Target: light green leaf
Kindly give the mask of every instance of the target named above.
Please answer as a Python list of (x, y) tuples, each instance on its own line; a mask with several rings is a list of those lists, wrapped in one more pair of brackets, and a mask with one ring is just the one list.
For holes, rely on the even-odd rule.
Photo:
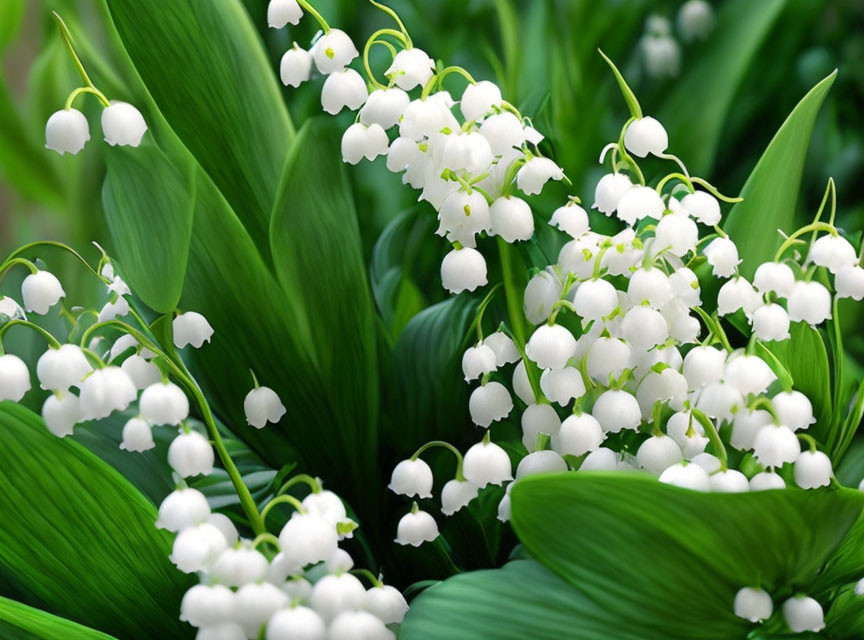
[(3, 638), (19, 640), (113, 640), (113, 637), (63, 618), (58, 617), (15, 601), (0, 597), (0, 634)]
[(143, 81), (168, 123), (216, 184), (237, 213), (261, 251), (266, 253), (270, 211), (274, 202), (284, 158), (293, 134), (292, 126), (262, 44), (241, 3), (237, 0), (202, 2), (195, 0), (176, 0), (166, 3), (141, 2), (137, 0), (109, 0), (108, 5), (123, 44)]
[(176, 570), (169, 561), (171, 535), (154, 527), (157, 514), (155, 507), (115, 470), (71, 439), (59, 439), (49, 433), (39, 418), (31, 412), (9, 402), (0, 404), (0, 517), (0, 583), (14, 586), (14, 592), (4, 589), (6, 594), (120, 638), (140, 637), (183, 638), (189, 629), (178, 620), (179, 601), (192, 579)]
[(752, 625), (734, 615), (732, 605), (736, 592), (744, 586), (759, 585), (778, 597), (813, 584), (822, 565), (861, 513), (864, 495), (847, 489), (810, 491), (794, 489), (743, 494), (705, 494), (662, 484), (649, 475), (610, 473), (562, 473), (527, 477), (516, 484), (511, 494), (513, 528), (532, 555), (602, 607), (617, 612), (623, 629), (641, 625), (647, 632), (669, 638), (744, 638)]
[(103, 206), (123, 274), (138, 297), (158, 313), (168, 313), (176, 308), (182, 291), (192, 229), (195, 192), (194, 172), (188, 167), (175, 167), (169, 157), (156, 146), (151, 137), (147, 136), (139, 148), (106, 146), (105, 155), (108, 170), (103, 189)]
[(793, 231), (795, 212), (804, 164), (814, 124), (822, 103), (836, 76), (836, 70), (809, 91), (798, 104), (777, 132), (741, 190), (742, 202), (736, 204), (728, 214), (723, 225), (724, 229), (736, 243), (743, 262), (740, 266), (741, 274), (751, 278), (760, 263), (771, 260), (782, 239), (777, 230), (787, 233)]
[(602, 50), (598, 50), (600, 54), (610, 67), (617, 82), (630, 112), (632, 118), (643, 118), (642, 110), (637, 98), (616, 66)]

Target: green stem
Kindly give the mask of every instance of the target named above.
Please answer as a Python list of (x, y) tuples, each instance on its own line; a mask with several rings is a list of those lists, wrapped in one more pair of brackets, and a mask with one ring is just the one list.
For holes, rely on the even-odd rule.
[(775, 408), (770, 399), (764, 396), (761, 396), (756, 398), (753, 402), (748, 405), (748, 407), (751, 411), (762, 408), (770, 414), (775, 425), (780, 425), (780, 420)]
[(357, 575), (366, 577), (370, 582), (374, 588), (380, 588), (385, 585), (373, 574), (369, 570), (365, 569), (353, 569), (348, 572)]
[(391, 8), (384, 5), (374, 0), (369, 0), (371, 4), (391, 16), (397, 24), (403, 35), (406, 41), (406, 48), (411, 49), (413, 45), (409, 34), (403, 23), (396, 12)]
[(29, 321), (17, 319), (13, 319), (4, 324), (0, 329), (0, 341), (5, 333), (10, 327), (18, 325), (27, 327), (41, 334), (52, 347), (56, 349), (60, 348), (61, 344), (53, 335), (43, 328)]
[(727, 453), (725, 448), (714, 424), (705, 414), (696, 408), (691, 408), (691, 414), (704, 428), (721, 462), (721, 470), (727, 470)]
[(264, 532), (256, 536), (252, 543), (252, 548), (255, 549), (263, 542), (267, 542), (274, 546), (276, 549), (280, 549), (280, 543), (278, 538), (273, 534), (268, 532)]
[(801, 236), (812, 231), (824, 231), (834, 236), (838, 235), (836, 228), (831, 224), (817, 221), (802, 227), (789, 236), (779, 248), (774, 257), (774, 262), (778, 262), (786, 250), (795, 243), (796, 239)]
[(71, 109), (76, 98), (83, 93), (90, 93), (96, 96), (105, 107), (109, 106), (110, 103), (103, 93), (94, 87), (81, 87), (74, 90), (68, 97), (65, 104), (65, 109), (67, 110)]
[(818, 451), (817, 441), (811, 436), (808, 434), (799, 432), (795, 434), (799, 439), (807, 443), (811, 452), (815, 452)]
[(11, 253), (0, 267), (0, 273), (2, 273), (9, 262), (17, 257), (33, 248), (40, 246), (47, 246), (59, 248), (69, 253), (78, 260), (102, 282), (105, 283), (105, 279), (76, 251), (64, 243), (53, 241), (36, 241), (22, 246)]
[(378, 39), (379, 36), (389, 35), (398, 39), (406, 49), (410, 48), (409, 43), (404, 34), (393, 29), (380, 29), (371, 35), (364, 46), (363, 55), (363, 64), (369, 81), (376, 89), (385, 89), (387, 86), (377, 80), (372, 72), (369, 60), (369, 55), (371, 48), (376, 42), (381, 43)]
[(494, 295), (502, 285), (502, 283), (496, 283), (490, 290), (485, 297), (478, 308), (472, 327), (469, 327), (468, 334), (470, 334), (472, 330), (476, 330), (478, 343), (482, 342), (483, 338), (482, 323), (483, 316), (486, 309), (490, 303)]
[(457, 467), (455, 477), (458, 481), (462, 482), (466, 480), (463, 474), (463, 457), (461, 453), (456, 447), (445, 441), (430, 441), (423, 445), (411, 456), (410, 460), (413, 461), (417, 460), (421, 454), (429, 448), (436, 447), (446, 448), (454, 454), (457, 460)]
[(278, 491), (276, 494), (277, 498), (289, 490), (291, 487), (301, 483), (307, 484), (310, 488), (312, 493), (320, 493), (322, 489), (321, 482), (317, 479), (307, 474), (299, 474), (287, 480)]
[(300, 513), (305, 513), (305, 510), (299, 500), (293, 496), (286, 494), (284, 494), (277, 497), (275, 497), (265, 505), (261, 512), (260, 516), (262, 524), (266, 521), (266, 517), (273, 508), (279, 504), (290, 504)]
[(325, 34), (329, 33), (330, 29), (330, 26), (320, 13), (306, 0), (297, 0), (298, 4), (307, 12), (314, 17), (321, 27)]
[(695, 307), (693, 308), (705, 323), (708, 329), (721, 343), (726, 350), (731, 353), (733, 349), (719, 321), (710, 316), (700, 307)]
[(727, 203), (737, 203), (743, 201), (743, 198), (737, 197), (729, 197), (724, 195), (715, 187), (702, 178), (696, 177), (692, 177), (691, 179), (693, 183), (698, 184), (704, 188), (718, 199)]
[(38, 272), (38, 268), (31, 261), (21, 258), (8, 258), (0, 267), (0, 282), (1, 282), (8, 270), (14, 265), (19, 264), (26, 266), (30, 271), (32, 275)]

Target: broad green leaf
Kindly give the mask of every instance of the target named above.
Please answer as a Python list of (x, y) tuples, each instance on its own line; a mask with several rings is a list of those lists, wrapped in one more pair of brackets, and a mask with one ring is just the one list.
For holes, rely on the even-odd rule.
[(812, 585), (822, 564), (854, 523), (864, 505), (864, 495), (847, 489), (810, 491), (794, 489), (744, 494), (705, 494), (662, 484), (649, 475), (610, 473), (564, 473), (528, 477), (516, 484), (511, 494), (514, 530), (533, 556), (602, 607), (618, 612), (622, 626), (641, 624), (649, 632), (671, 638), (744, 638), (752, 625), (734, 615), (732, 605), (736, 592), (744, 586), (759, 585), (779, 596)]
[(760, 263), (771, 260), (782, 239), (777, 230), (789, 233), (793, 231), (795, 212), (804, 164), (814, 124), (822, 103), (836, 76), (836, 70), (810, 90), (798, 104), (775, 135), (747, 180), (740, 194), (743, 200), (734, 206), (727, 215), (723, 227), (737, 245), (742, 261), (740, 268), (743, 276), (751, 277)]
[(646, 634), (642, 625), (623, 625), (615, 611), (605, 610), (542, 565), (532, 560), (516, 560), (499, 569), (464, 573), (429, 587), (414, 600), (400, 630), (399, 640), (475, 640), (481, 638), (488, 640), (607, 640), (612, 637), (621, 640), (659, 640), (663, 636)]
[(0, 408), (0, 514), (0, 583), (14, 585), (14, 598), (121, 638), (140, 637), (186, 637), (188, 628), (178, 620), (179, 602), (192, 577), (179, 573), (169, 561), (171, 535), (155, 528), (156, 508), (115, 470), (73, 440), (53, 437), (36, 415), (12, 403), (1, 403)]
[(719, 6), (716, 25), (711, 36), (700, 48), (699, 55), (686, 65), (683, 77), (677, 80), (663, 104), (659, 117), (668, 128), (672, 150), (683, 158), (693, 173), (703, 175), (710, 171), (723, 132), (727, 114), (745, 74), (752, 65), (755, 56), (785, 5), (787, 0), (732, 0)]
[(826, 615), (826, 629), (829, 635), (834, 638), (845, 638), (854, 639), (864, 637), (864, 598), (855, 594), (854, 589), (850, 587), (839, 594), (834, 599)]
[(113, 640), (113, 637), (63, 618), (52, 615), (46, 612), (0, 596), (0, 637), (17, 640), (59, 640)]
[(842, 583), (860, 580), (864, 575), (864, 516), (861, 516), (855, 523), (826, 563), (817, 583), (818, 589), (828, 589)]
[(148, 135), (141, 147), (133, 148), (123, 146), (106, 147), (107, 174), (103, 190), (103, 206), (122, 270), (132, 289), (145, 304), (160, 314), (175, 310), (182, 291), (192, 229), (195, 192), (194, 172), (186, 166), (178, 167), (154, 143)]
[(261, 251), (266, 253), (270, 211), (274, 202), (284, 158), (293, 134), (292, 126), (268, 60), (256, 32), (239, 0), (204, 2), (193, 0), (176, 0), (166, 3), (141, 2), (137, 0), (108, 0), (110, 12), (126, 50), (159, 109), (171, 127), (209, 175), (237, 213)]

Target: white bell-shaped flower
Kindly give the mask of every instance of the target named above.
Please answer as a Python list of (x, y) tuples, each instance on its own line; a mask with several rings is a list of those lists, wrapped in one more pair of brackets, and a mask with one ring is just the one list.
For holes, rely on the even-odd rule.
[(676, 39), (668, 35), (654, 36), (649, 36), (642, 37), (640, 44), (646, 71), (649, 76), (655, 78), (669, 78), (677, 76), (680, 70), (681, 60), (681, 49)]
[(723, 378), (727, 356), (725, 351), (709, 346), (696, 346), (688, 352), (684, 359), (682, 371), (691, 390), (697, 390), (711, 383), (720, 382)]
[(478, 495), (479, 487), (475, 484), (467, 480), (461, 481), (456, 479), (452, 479), (443, 486), (441, 493), (441, 511), (445, 516), (449, 516), (453, 514), (469, 504)]
[(397, 86), (405, 91), (409, 91), (417, 87), (425, 86), (429, 81), (434, 73), (435, 63), (425, 52), (417, 48), (410, 48), (398, 52), (389, 68), (385, 71), (385, 75), (394, 81)]
[[(137, 348), (139, 345), (136, 339), (132, 336), (128, 334), (124, 334), (113, 343), (108, 356), (108, 361), (113, 361), (128, 351)], [(155, 357), (154, 353), (141, 346), (139, 355), (143, 358), (149, 360)]]
[(647, 306), (636, 306), (627, 311), (621, 324), (621, 331), (624, 338), (632, 348), (643, 351), (664, 343), (669, 337), (668, 323), (660, 312)]
[(511, 518), (511, 511), (512, 513), (511, 505), (510, 490), (513, 486), (512, 484), (507, 486), (507, 491), (499, 503), (497, 511), (497, 519), (502, 522), (508, 522)]
[(270, 0), (267, 11), (267, 15), (268, 25), (272, 28), (280, 29), (284, 27), (288, 24), (297, 25), (302, 17), (303, 12), (297, 0)]
[(691, 460), (691, 462), (701, 467), (710, 475), (720, 471), (722, 464), (719, 458), (706, 452), (704, 452), (694, 456)]
[(529, 240), (534, 232), (534, 219), (529, 205), (523, 200), (516, 197), (504, 196), (495, 200), (490, 207), (490, 215), (493, 234), (499, 236), (509, 243)]
[(756, 289), (762, 293), (767, 293), (772, 292), (780, 297), (784, 298), (788, 297), (791, 293), (795, 283), (795, 277), (791, 268), (786, 263), (767, 262), (759, 265), (754, 274), (753, 283)]
[(486, 81), (482, 81), (468, 85), (462, 95), (460, 102), (460, 109), (466, 121), (479, 121), (487, 114), (493, 111), (494, 108), (501, 106), (503, 100), (500, 88), (492, 82)]
[(497, 381), (490, 381), (474, 390), (469, 399), (469, 412), (473, 423), (486, 429), (493, 422), (507, 418), (513, 407), (512, 397), (506, 387)]
[(659, 474), (668, 468), (683, 461), (683, 454), (681, 448), (674, 439), (667, 435), (660, 435), (650, 437), (641, 444), (637, 452), (636, 459), (640, 467), (651, 473)]
[(781, 341), (789, 338), (790, 319), (786, 310), (781, 306), (775, 303), (770, 303), (762, 306), (755, 310), (752, 315), (752, 322), (754, 335), (759, 339), (763, 341)]
[(770, 384), (777, 379), (776, 375), (767, 363), (757, 356), (741, 355), (728, 360), (725, 369), (724, 377), (726, 382), (731, 384), (745, 396), (749, 394), (759, 395), (765, 392)]
[(794, 431), (806, 429), (812, 424), (816, 422), (812, 404), (805, 394), (798, 391), (793, 390), (778, 393), (770, 400), (781, 423), (787, 426)]
[(657, 268), (652, 267), (648, 268), (641, 268), (633, 272), (628, 283), (627, 294), (631, 304), (635, 306), (640, 305), (646, 302), (655, 309), (659, 309), (669, 302), (673, 297), (673, 291), (667, 275)]
[(124, 411), (137, 397), (137, 388), (126, 372), (114, 365), (93, 371), (81, 384), (80, 403), (83, 419), (94, 420), (108, 417), (113, 411)]
[(274, 614), (289, 604), (289, 596), (276, 586), (266, 582), (261, 583), (250, 583), (242, 586), (235, 594), (234, 620), (242, 627), (246, 634), (247, 638), (258, 638), (261, 629)]
[(586, 321), (600, 321), (611, 314), (619, 305), (618, 292), (612, 284), (601, 278), (593, 278), (580, 284), (576, 290), (573, 303), (577, 314)]
[(207, 438), (194, 430), (187, 433), (180, 433), (170, 444), (167, 455), (169, 464), (176, 473), (184, 478), (197, 475), (208, 475), (212, 472), (215, 456), (213, 449)]
[(251, 543), (247, 541), (234, 548), (229, 548), (222, 552), (208, 572), (208, 578), (231, 587), (239, 587), (245, 584), (262, 581), (267, 576), (269, 565), (267, 559), (264, 555), (252, 548)]
[(22, 297), (25, 309), (29, 312), (33, 312), (41, 315), (45, 314), (66, 295), (59, 280), (50, 272), (39, 270), (26, 276), (21, 285)]
[(739, 471), (732, 469), (728, 469), (714, 472), (709, 478), (711, 491), (718, 493), (740, 493), (747, 492), (750, 490), (748, 478)]
[(735, 615), (755, 623), (769, 619), (773, 612), (773, 604), (771, 596), (761, 588), (747, 587), (741, 589), (736, 593), (733, 606)]
[(791, 630), (795, 633), (801, 633), (806, 631), (817, 632), (822, 630), (825, 626), (823, 610), (819, 602), (812, 598), (799, 594), (785, 601), (782, 607), (783, 616)]
[(839, 269), (836, 274), (834, 284), (837, 297), (842, 298), (851, 298), (859, 302), (864, 296), (864, 269), (859, 266), (851, 267), (847, 266)]
[(648, 116), (636, 119), (629, 124), (624, 135), (624, 144), (626, 149), (638, 157), (645, 158), (648, 154), (659, 155), (664, 153), (668, 147), (668, 135), (662, 124), (653, 117)]
[(152, 449), (155, 445), (150, 424), (145, 420), (139, 417), (133, 417), (127, 421), (124, 425), (122, 433), (122, 440), (119, 446), (121, 449), (132, 452), (141, 452)]
[(195, 584), (183, 596), (180, 607), (180, 620), (186, 622), (195, 627), (209, 627), (224, 623), (231, 622), (234, 614), (235, 593), (225, 586), (220, 584), (209, 585)]
[(674, 439), (681, 449), (684, 458), (689, 460), (703, 452), (709, 440), (704, 434), (704, 427), (687, 412), (675, 412), (668, 420), (666, 424), (666, 432), (668, 436)]
[(580, 471), (606, 471), (617, 470), (621, 462), (619, 454), (613, 450), (604, 447), (600, 447), (587, 455), (579, 468)]
[(234, 622), (227, 622), (199, 628), (194, 640), (246, 640), (248, 636), (245, 630), (241, 626)]
[(200, 348), (205, 342), (209, 342), (214, 332), (212, 327), (202, 314), (195, 312), (186, 312), (177, 315), (172, 322), (173, 337), (174, 343), (177, 348), (183, 348), (190, 344), (195, 348)]
[(128, 375), (135, 385), (137, 389), (144, 389), (161, 381), (162, 375), (158, 367), (153, 363), (147, 360), (139, 354), (133, 354), (124, 360), (120, 368)]
[(522, 433), (523, 431), (522, 443), (529, 452), (534, 452), (537, 448), (537, 442), (539, 434), (544, 434), (552, 436), (558, 433), (561, 423), (556, 411), (548, 404), (530, 404), (523, 413), (521, 419)]
[(529, 160), (518, 171), (516, 176), (517, 186), (525, 195), (535, 195), (540, 193), (547, 181), (552, 180), (561, 181), (564, 177), (563, 169), (556, 164), (550, 159), (542, 157), (534, 157)]
[(515, 148), (520, 148), (525, 141), (525, 135), (522, 123), (517, 116), (509, 112), (504, 112), (489, 116), (483, 122), (479, 129), (479, 133), (489, 141), (492, 152), (496, 155), (502, 155)]
[(825, 453), (818, 451), (803, 451), (794, 463), (794, 473), (795, 483), (800, 487), (804, 489), (813, 489), (825, 486), (829, 486), (833, 475), (833, 469), (831, 460)]
[(73, 433), (74, 425), (81, 420), (80, 403), (78, 397), (71, 393), (62, 392), (49, 395), (42, 407), (42, 416), (48, 430), (57, 437), (64, 437)]
[(659, 479), (660, 483), (670, 484), (679, 487), (704, 492), (710, 491), (710, 481), (708, 472), (697, 464), (691, 463), (679, 463), (671, 466), (666, 469), (660, 474)]
[(523, 310), (528, 320), (533, 324), (539, 324), (545, 322), (551, 314), (553, 305), (560, 299), (563, 289), (563, 285), (555, 275), (548, 270), (544, 270), (537, 273), (530, 279), (525, 289), (523, 299)]
[(168, 425), (177, 426), (189, 416), (189, 400), (181, 388), (170, 382), (158, 382), (144, 389), (139, 404), (141, 416), (154, 425)]
[(0, 296), (0, 324), (12, 319), (26, 319), (26, 315), (23, 309), (13, 298), (6, 296)]
[(364, 608), (375, 616), (385, 624), (397, 624), (401, 623), (409, 607), (402, 593), (394, 587), (387, 585), (371, 587), (366, 593)]
[(734, 277), (723, 284), (718, 292), (717, 305), (717, 311), (719, 315), (729, 315), (741, 308), (748, 318), (762, 305), (762, 297), (744, 277)]
[(389, 489), (398, 495), (403, 495), (410, 497), (415, 495), (419, 498), (432, 498), (433, 474), (428, 464), (420, 458), (403, 460), (397, 464), (392, 473)]
[(397, 87), (373, 90), (369, 95), (359, 114), (361, 123), (367, 125), (377, 124), (385, 130), (389, 129), (397, 124), (403, 113), (410, 103), (410, 98), (405, 91)]
[(313, 60), (312, 54), (308, 51), (298, 46), (296, 42), (283, 55), (280, 61), (280, 79), (284, 86), (298, 87), (304, 82), (308, 81), (310, 77)]
[(107, 322), (124, 316), (128, 314), (131, 309), (127, 300), (121, 296), (116, 299), (105, 304), (98, 314), (97, 322)]
[(342, 501), (335, 493), (325, 490), (311, 493), (304, 498), (302, 502), (303, 508), (309, 513), (319, 515), (335, 527), (338, 524), (347, 521), (347, 513), (344, 505)]
[(366, 600), (366, 591), (359, 579), (347, 572), (341, 575), (329, 575), (322, 578), (314, 585), (308, 602), (313, 608), (327, 623), (344, 611), (356, 610), (362, 608)]
[(598, 243), (602, 238), (590, 232), (579, 238), (566, 243), (561, 249), (558, 256), (558, 266), (561, 271), (572, 273), (582, 279), (592, 277), (597, 251), (599, 250)]
[(685, 42), (693, 42), (699, 40), (705, 40), (713, 29), (715, 20), (714, 13), (710, 3), (705, 0), (687, 0), (678, 10), (677, 20), (678, 28)]
[(206, 497), (196, 489), (188, 488), (181, 488), (174, 491), (164, 498), (159, 508), (159, 516), (156, 522), (156, 527), (173, 532), (178, 532), (189, 527), (206, 522), (211, 513)]
[(174, 540), (173, 548), (170, 559), (181, 572), (190, 573), (208, 570), (219, 556), (227, 547), (227, 542), (218, 528), (208, 523), (202, 523), (182, 529)]
[(701, 291), (698, 278), (692, 270), (686, 267), (681, 267), (669, 276), (669, 282), (675, 296), (689, 308), (693, 308), (701, 304)]
[(328, 632), (327, 640), (395, 640), (395, 634), (387, 628), (381, 620), (374, 615), (366, 611), (346, 611), (339, 614), (333, 621)]
[(694, 252), (699, 238), (698, 226), (689, 218), (681, 215), (665, 215), (660, 219), (655, 230), (655, 247), (666, 251), (672, 255), (682, 257), (690, 252)]
[(551, 226), (556, 227), (569, 235), (573, 238), (578, 238), (585, 234), (589, 229), (589, 221), (587, 213), (584, 208), (574, 202), (569, 202), (568, 204), (558, 208), (554, 211), (549, 223)]
[(498, 365), (495, 351), (484, 342), (475, 346), (469, 347), (462, 356), (462, 368), (466, 383), (470, 382), (496, 370)]
[(617, 217), (630, 226), (634, 225), (639, 220), (646, 218), (660, 219), (666, 207), (659, 195), (653, 188), (645, 186), (635, 186), (624, 193), (617, 204)]
[(589, 377), (602, 384), (608, 384), (610, 376), (615, 379), (619, 378), (626, 369), (632, 368), (634, 364), (632, 351), (629, 345), (617, 338), (601, 337), (596, 340), (587, 351), (586, 358), (586, 367)]
[(19, 402), (31, 388), (30, 374), (26, 365), (22, 359), (15, 355), (11, 354), (0, 355), (0, 401), (5, 400), (9, 400), (13, 402)]
[(142, 139), (148, 128), (140, 111), (134, 106), (125, 102), (113, 101), (108, 107), (104, 108), (101, 117), (101, 123), (105, 142), (112, 146), (127, 146), (138, 147), (141, 143)]
[(661, 309), (661, 313), (667, 321), (670, 337), (678, 343), (685, 344), (697, 342), (701, 331), (701, 326), (697, 318), (689, 313), (688, 307), (678, 298), (672, 300)]
[(625, 194), (635, 186), (626, 175), (622, 174), (614, 173), (605, 175), (600, 179), (595, 189), (595, 200), (592, 207), (607, 215), (613, 214), (616, 210), (620, 201)]
[(321, 74), (330, 74), (340, 71), (360, 54), (357, 50), (352, 40), (344, 31), (333, 28), (319, 38), (313, 46), (313, 54), (315, 65)]
[(771, 414), (765, 410), (759, 409), (753, 410), (744, 408), (735, 413), (732, 423), (733, 429), (730, 442), (734, 448), (741, 450), (749, 450), (753, 448), (756, 436), (762, 427), (769, 425), (772, 421)]
[(508, 364), (519, 361), (521, 356), (513, 340), (505, 333), (501, 331), (497, 331), (484, 338), (482, 345), (490, 348), (495, 355), (497, 368)]
[(681, 201), (681, 205), (685, 212), (697, 221), (708, 226), (712, 227), (718, 224), (721, 219), (721, 211), (719, 202), (712, 194), (702, 191), (696, 191), (685, 196)]
[(454, 249), (447, 254), (441, 263), (441, 276), (443, 285), (446, 290), (455, 294), (464, 291), (473, 291), (478, 287), (487, 284), (487, 269), (485, 260), (482, 255), (475, 249), (464, 247), (460, 249)]
[(259, 386), (249, 391), (244, 399), (244, 411), (247, 423), (256, 428), (261, 429), (269, 422), (278, 423), (285, 414), (286, 409), (276, 392), (265, 386)]
[(514, 369), (512, 380), (513, 389), (517, 396), (526, 404), (530, 404), (536, 402), (537, 398), (535, 398), (534, 391), (528, 376), (524, 361), (520, 361)]
[(355, 123), (348, 128), (343, 135), (341, 143), (341, 149), (343, 161), (356, 166), (363, 157), (370, 161), (377, 157), (388, 153), (389, 140), (384, 130), (380, 125), (374, 124), (368, 126), (360, 123)]
[(537, 328), (531, 336), (525, 348), (526, 355), (542, 369), (562, 369), (574, 354), (577, 345), (576, 340), (568, 329), (560, 325), (553, 325), (543, 324)]
[(439, 535), (438, 526), (434, 519), (431, 515), (424, 511), (417, 509), (415, 504), (415, 509), (403, 516), (400, 520), (397, 526), (397, 535), (395, 541), (401, 545), (409, 545), (418, 547), (425, 542), (430, 542), (436, 539)]
[(697, 408), (710, 417), (720, 421), (731, 421), (738, 410), (745, 406), (744, 398), (739, 390), (731, 384), (723, 382), (714, 382), (706, 385), (700, 394), (697, 403)]
[(717, 277), (727, 278), (734, 274), (737, 265), (741, 262), (736, 245), (729, 238), (719, 237), (713, 240), (705, 247), (704, 252), (709, 264), (712, 264), (712, 274)]
[(65, 153), (76, 154), (82, 150), (86, 143), (90, 139), (89, 124), (83, 113), (71, 108), (58, 111), (51, 115), (46, 124), (45, 135), (47, 148), (55, 151), (61, 155)]
[(600, 424), (592, 415), (585, 413), (570, 415), (562, 422), (557, 434), (553, 435), (551, 439), (552, 448), (560, 454), (565, 455), (581, 456), (587, 453), (597, 450), (606, 438), (605, 434)]
[(368, 90), (365, 82), (358, 72), (348, 67), (340, 71), (336, 71), (327, 76), (322, 90), (321, 99), (322, 109), (332, 115), (338, 114), (344, 107), (348, 107), (350, 111), (356, 111), (364, 104), (368, 96)]
[(516, 475), (517, 480), (526, 476), (544, 473), (551, 473), (567, 471), (568, 466), (564, 459), (556, 452), (551, 450), (541, 450), (530, 453), (521, 460), (517, 468)]
[(449, 129), (453, 131), (459, 130), (459, 124), (449, 109), (439, 100), (435, 100), (433, 95), (424, 100), (418, 99), (411, 102), (404, 110), (399, 126), (400, 136), (416, 141), (435, 136), (445, 129)]
[(463, 462), (463, 474), (467, 480), (481, 488), (489, 484), (500, 485), (504, 482), (512, 480), (512, 467), (510, 459), (505, 450), (491, 442), (481, 442), (472, 446), (465, 454)]
[(796, 281), (792, 291), (788, 298), (788, 311), (791, 322), (803, 321), (815, 327), (831, 317), (831, 295), (827, 288), (818, 282), (812, 282)]
[(322, 516), (314, 513), (299, 513), (295, 512), (283, 528), (279, 535), (281, 549), (301, 566), (327, 560), (338, 546), (338, 535), (335, 527)]
[(313, 609), (300, 605), (278, 611), (267, 622), (266, 640), (324, 640), (326, 636), (326, 624), (320, 615)]
[(766, 467), (779, 467), (786, 463), (795, 462), (801, 453), (800, 443), (794, 432), (786, 426), (770, 424), (761, 428), (756, 435), (754, 442), (754, 454), (759, 463)]
[(601, 394), (595, 402), (591, 412), (593, 416), (606, 432), (617, 433), (626, 429), (637, 430), (642, 420), (642, 414), (637, 399), (625, 390), (608, 389)]
[(226, 515), (219, 513), (212, 513), (208, 516), (206, 521), (216, 527), (222, 534), (225, 538), (229, 546), (232, 546), (238, 542), (239, 538), (239, 534), (234, 524)]
[(582, 397), (586, 391), (583, 379), (579, 371), (573, 367), (566, 367), (559, 369), (547, 369), (540, 376), (540, 386), (543, 393), (550, 401), (555, 402), (563, 407), (569, 404), (571, 400)]
[(786, 483), (780, 475), (771, 471), (765, 471), (757, 474), (752, 477), (749, 482), (751, 491), (778, 490), (786, 489)]
[(841, 236), (823, 235), (816, 240), (811, 247), (808, 257), (808, 261), (820, 266), (826, 267), (831, 273), (836, 274), (843, 268), (853, 267), (858, 264), (857, 252), (851, 243)]
[(642, 378), (636, 392), (636, 397), (642, 412), (643, 419), (651, 421), (654, 407), (657, 402), (667, 403), (670, 408), (677, 411), (683, 410), (687, 399), (688, 385), (686, 379), (681, 373), (670, 367), (661, 371), (651, 370)]
[(456, 236), (456, 239), (470, 237), (472, 241), (474, 234), (491, 229), (490, 208), (482, 194), (476, 191), (468, 192), (460, 190), (450, 194), (443, 200), (439, 213), (440, 225), (437, 233), (441, 235)]
[(493, 163), (494, 157), (488, 140), (477, 132), (459, 132), (446, 135), (440, 134), (433, 138), (432, 143), (439, 145), (443, 140), (443, 150), (441, 154), (440, 165), (455, 171), (466, 171), (473, 174), (488, 170)]

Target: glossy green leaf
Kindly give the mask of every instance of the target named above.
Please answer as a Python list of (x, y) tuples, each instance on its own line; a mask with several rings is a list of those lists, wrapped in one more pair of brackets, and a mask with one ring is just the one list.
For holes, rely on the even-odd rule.
[(192, 229), (195, 194), (194, 172), (188, 167), (178, 167), (155, 145), (149, 136), (139, 148), (120, 146), (106, 148), (107, 175), (103, 189), (103, 206), (123, 274), (138, 297), (151, 308), (161, 314), (175, 310), (182, 291)]
[(193, 578), (178, 572), (169, 561), (171, 535), (155, 528), (156, 508), (115, 470), (71, 439), (59, 439), (50, 434), (36, 415), (12, 403), (1, 403), (0, 408), (0, 509), (4, 525), (0, 529), (0, 583), (14, 585), (13, 598), (119, 637), (184, 637), (189, 629), (178, 620), (179, 601)]
[(864, 598), (856, 594), (851, 586), (835, 597), (825, 617), (827, 634), (833, 638), (847, 638), (851, 640), (864, 637)]
[(732, 605), (736, 593), (741, 587), (760, 584), (778, 597), (813, 584), (820, 568), (862, 512), (864, 494), (846, 489), (811, 491), (793, 489), (743, 494), (705, 494), (662, 484), (649, 475), (610, 473), (564, 473), (528, 477), (516, 484), (511, 494), (514, 530), (534, 557), (584, 593), (600, 606), (617, 612), (623, 627), (640, 624), (652, 634), (664, 634), (668, 638), (744, 638), (752, 625), (734, 615)]
[(0, 637), (12, 640), (112, 640), (113, 637), (71, 621), (9, 599), (0, 597)]
[(254, 27), (239, 0), (200, 2), (196, 0), (177, 0), (167, 3), (141, 2), (137, 0), (108, 0), (108, 6), (125, 48), (148, 90), (171, 127), (211, 177), (237, 213), (259, 247), (266, 254), (270, 211), (274, 202), (284, 158), (293, 134), (292, 126), (277, 86), (274, 74)]
[(724, 224), (724, 229), (736, 243), (743, 262), (740, 266), (741, 274), (751, 278), (760, 263), (771, 260), (782, 239), (777, 229), (789, 234), (793, 229), (802, 173), (815, 121), (823, 101), (836, 76), (836, 70), (810, 90), (798, 104), (775, 135), (747, 180), (740, 194), (744, 201), (735, 205), (727, 215)]
[(839, 584), (858, 580), (864, 577), (864, 516), (861, 516), (855, 523), (827, 562), (816, 585), (820, 589), (828, 589)]
[(718, 6), (717, 23), (710, 38), (700, 46), (699, 55), (692, 58), (664, 101), (658, 117), (668, 128), (672, 152), (680, 154), (692, 172), (701, 176), (710, 171), (726, 122), (726, 118), (745, 73), (751, 68), (756, 54), (786, 4), (786, 0), (732, 0)]

